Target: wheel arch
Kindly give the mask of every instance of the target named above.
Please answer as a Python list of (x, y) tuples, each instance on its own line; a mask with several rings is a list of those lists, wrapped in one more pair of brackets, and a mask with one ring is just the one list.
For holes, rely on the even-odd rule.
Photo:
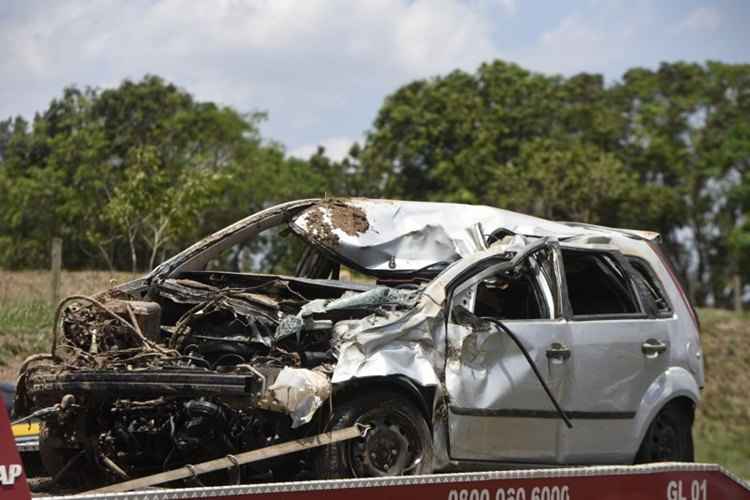
[(406, 397), (412, 401), (424, 417), (432, 433), (433, 428), (432, 424), (433, 404), (436, 388), (418, 384), (408, 377), (400, 375), (368, 377), (351, 379), (342, 384), (334, 385), (333, 395), (334, 405), (336, 398), (349, 397), (356, 393), (364, 388), (369, 390), (376, 389), (390, 390), (398, 393)]
[(650, 425), (659, 413), (669, 406), (680, 405), (690, 413), (691, 422), (693, 421), (695, 409), (700, 399), (700, 390), (694, 376), (686, 369), (679, 367), (671, 367), (664, 372), (654, 380), (645, 393), (635, 417), (632, 456), (635, 456), (641, 444)]

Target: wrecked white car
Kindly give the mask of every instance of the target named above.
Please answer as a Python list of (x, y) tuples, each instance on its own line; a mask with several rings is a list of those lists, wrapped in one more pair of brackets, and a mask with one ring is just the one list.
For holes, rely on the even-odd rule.
[[(100, 484), (162, 471), (360, 423), (369, 429), (364, 437), (215, 473), (204, 480), (219, 483), (243, 481), (271, 472), (277, 477), (294, 477), (301, 470), (319, 478), (423, 474), (451, 468), (473, 469), (548, 464), (621, 464), (665, 460), (693, 460), (691, 425), (704, 376), (696, 316), (652, 233), (550, 221), (489, 207), (363, 199), (295, 201), (264, 210), (204, 239), (160, 265), (148, 275), (94, 297), (72, 296), (59, 305), (52, 354), (33, 356), (22, 366), (15, 410), (44, 420), (39, 452), (49, 473), (70, 484)], [(281, 229), (290, 244), (303, 246), (295, 277), (221, 270), (222, 257), (267, 232)]]

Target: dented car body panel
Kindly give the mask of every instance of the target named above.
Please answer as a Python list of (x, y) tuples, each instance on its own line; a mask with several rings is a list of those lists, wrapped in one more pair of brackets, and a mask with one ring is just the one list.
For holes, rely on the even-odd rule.
[[(499, 231), (528, 236), (570, 236), (581, 234), (582, 230), (530, 216), (490, 207), (440, 203), (355, 199), (346, 204), (347, 210), (335, 203), (310, 207), (293, 220), (292, 225), (299, 234), (309, 234), (325, 248), (342, 259), (371, 272), (405, 272), (426, 268), (438, 262), (451, 262), (486, 248), (485, 237)], [(348, 225), (338, 222), (338, 218), (357, 221)], [(341, 217), (342, 209), (350, 212)]]
[[(649, 425), (663, 407), (678, 397), (697, 404), (704, 377), (697, 323), (693, 311), (652, 233), (550, 221), (489, 207), (382, 200), (350, 199), (294, 201), (264, 210), (202, 240), (161, 265), (144, 278), (118, 287), (90, 300), (72, 298), (60, 308), (57, 339), (51, 356), (31, 360), (21, 371), (18, 407), (33, 412), (72, 396), (73, 405), (50, 412), (49, 432), (71, 449), (87, 449), (97, 464), (107, 456), (136, 476), (196, 456), (219, 456), (317, 432), (347, 387), (406, 380), (432, 431), (432, 470), (461, 465), (632, 463)], [(284, 225), (307, 246), (294, 276), (217, 271), (206, 268), (223, 252), (265, 230)], [(166, 459), (143, 443), (150, 435), (175, 452)], [(369, 278), (366, 284), (339, 279), (344, 266)], [(81, 437), (80, 421), (95, 418), (97, 425)], [(206, 425), (223, 431), (205, 442)], [(124, 424), (128, 420), (140, 422), (142, 429)]]

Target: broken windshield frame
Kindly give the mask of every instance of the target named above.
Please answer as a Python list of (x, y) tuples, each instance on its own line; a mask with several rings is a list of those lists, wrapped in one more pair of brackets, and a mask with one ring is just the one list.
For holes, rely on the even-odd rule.
[(299, 212), (321, 200), (315, 199), (307, 199), (277, 205), (255, 213), (220, 230), (202, 239), (178, 253), (153, 269), (146, 277), (147, 281), (166, 278), (182, 271), (198, 271), (203, 269), (208, 261), (221, 252), (238, 242), (251, 237), (268, 228), (286, 223)]
[(505, 269), (511, 269), (523, 262), (526, 258), (542, 248), (549, 248), (551, 243), (548, 238), (542, 238), (518, 250), (509, 251), (498, 249), (491, 253), (492, 249), (481, 252), (486, 254), (475, 261), (470, 258), (468, 263), (465, 259), (461, 259), (445, 270), (434, 280), (434, 286), (439, 286), (444, 281), (443, 290), (445, 300), (443, 304), (446, 334), (451, 314), (451, 306), (457, 289), (490, 267), (497, 265), (496, 272)]
[[(511, 271), (528, 262), (537, 254), (547, 248), (547, 242), (541, 242), (529, 250), (523, 252), (509, 261), (494, 262), (492, 258), (475, 264), (470, 275), (455, 286), (449, 296), (448, 303), (448, 322), (451, 322), (453, 302), (457, 300), (462, 300), (462, 294), (475, 294), (477, 286), (488, 277), (494, 276), (504, 271)], [(541, 271), (541, 266), (537, 263), (529, 265), (536, 266), (532, 271), (535, 284), (539, 289), (541, 302), (541, 317), (533, 320), (538, 321), (555, 320), (558, 309), (555, 305), (554, 296), (555, 292), (545, 276)], [(468, 308), (469, 300), (464, 300), (461, 304)], [(514, 319), (505, 319), (502, 321), (514, 321)], [(547, 288), (545, 291), (544, 284)]]

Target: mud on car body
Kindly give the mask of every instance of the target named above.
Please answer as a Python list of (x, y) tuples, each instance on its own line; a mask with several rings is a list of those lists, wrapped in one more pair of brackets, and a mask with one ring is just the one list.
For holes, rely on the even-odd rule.
[[(361, 423), (370, 427), (366, 437), (214, 474), (206, 480), (221, 483), (245, 480), (266, 472), (285, 479), (305, 470), (319, 478), (420, 474), (452, 468), (474, 469), (539, 464), (597, 464), (692, 459), (691, 420), (704, 378), (696, 317), (653, 233), (550, 221), (489, 207), (363, 199), (297, 201), (266, 209), (207, 237), (155, 268), (149, 275), (92, 297), (71, 296), (58, 307), (52, 353), (30, 357), (20, 371), (16, 413), (34, 414), (45, 421), (39, 449), (48, 472), (73, 485), (111, 482)], [(266, 231), (281, 229), (303, 249), (294, 277), (215, 269), (218, 257)], [(367, 284), (343, 280), (345, 269), (367, 278)]]

